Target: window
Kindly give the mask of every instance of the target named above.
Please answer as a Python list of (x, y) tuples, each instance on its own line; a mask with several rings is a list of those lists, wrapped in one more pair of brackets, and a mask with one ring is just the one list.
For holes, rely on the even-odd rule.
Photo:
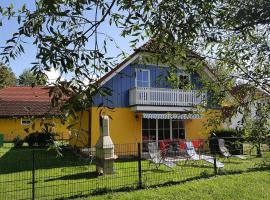
[(29, 119), (21, 119), (21, 125), (22, 125), (26, 126), (31, 124), (31, 120)]
[(181, 139), (185, 139), (185, 131), (184, 122), (183, 120), (175, 119), (151, 119), (143, 118), (142, 121), (142, 138), (143, 142), (153, 142), (153, 141), (170, 139), (174, 140)]
[(136, 69), (136, 87), (150, 87), (150, 71), (145, 69)]
[(142, 122), (142, 136), (144, 141), (156, 141), (156, 119), (143, 119)]
[(178, 75), (178, 84), (179, 82), (178, 87), (180, 89), (185, 89), (189, 86), (190, 82), (190, 76), (187, 74), (182, 74), (182, 73)]
[(182, 120), (174, 120), (173, 118), (172, 123), (172, 138), (173, 140), (178, 139), (183, 139), (185, 138), (185, 134), (184, 121)]
[(170, 139), (170, 119), (158, 119), (158, 140), (161, 140)]

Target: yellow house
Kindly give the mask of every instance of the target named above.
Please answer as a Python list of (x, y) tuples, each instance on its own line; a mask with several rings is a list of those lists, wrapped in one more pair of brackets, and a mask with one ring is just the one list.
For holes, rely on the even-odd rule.
[[(111, 91), (111, 95), (104, 96), (97, 94), (93, 99), (93, 105), (86, 110), (78, 112), (78, 117), (72, 131), (71, 145), (79, 147), (91, 147), (96, 145), (100, 132), (100, 115), (109, 115), (111, 119), (110, 122), (110, 134), (114, 144), (126, 144), (145, 143), (153, 141), (185, 139), (189, 140), (200, 139), (204, 140), (208, 138), (207, 129), (203, 127), (209, 116), (209, 112), (197, 110), (199, 105), (206, 107), (208, 111), (212, 110), (211, 114), (219, 115), (219, 106), (211, 107), (208, 101), (209, 94), (200, 90), (203, 86), (200, 80), (200, 75), (195, 72), (189, 74), (185, 73), (181, 65), (177, 66), (176, 74), (178, 83), (176, 87), (172, 87), (167, 81), (166, 76), (169, 72), (170, 66), (154, 64), (148, 61), (143, 61), (144, 56), (148, 53), (148, 43), (137, 50), (120, 64), (108, 73), (98, 81), (100, 87)], [(214, 79), (214, 75), (207, 66), (203, 69), (205, 74), (210, 79)], [(186, 85), (193, 85), (192, 89), (187, 89)]]
[(67, 128), (68, 124), (61, 119), (62, 113), (56, 108), (52, 108), (50, 103), (49, 88), (47, 87), (21, 87), (8, 87), (0, 90), (0, 134), (4, 134), (4, 142), (12, 141), (16, 137), (24, 138), (26, 136), (30, 133), (36, 131), (40, 131), (42, 127), (40, 126), (44, 123), (52, 122), (55, 124), (54, 129), (58, 135), (59, 139), (69, 139), (69, 131)]

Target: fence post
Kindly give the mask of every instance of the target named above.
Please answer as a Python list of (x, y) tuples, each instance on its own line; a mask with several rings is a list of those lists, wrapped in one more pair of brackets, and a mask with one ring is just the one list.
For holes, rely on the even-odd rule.
[(218, 148), (214, 145), (218, 145), (217, 142), (218, 144), (218, 140), (215, 136), (213, 139), (212, 137), (212, 142), (213, 148), (212, 146), (214, 153), (213, 151), (214, 155), (214, 172), (216, 176), (217, 174), (217, 157), (216, 159), (217, 149), (215, 148)]
[(214, 170), (216, 176), (217, 174), (217, 168), (216, 157), (216, 153), (214, 153)]
[(139, 179), (138, 183), (138, 187), (141, 188), (142, 188), (142, 174), (141, 159), (141, 143), (138, 143), (138, 179)]
[(35, 200), (35, 151), (33, 147), (32, 152), (32, 200)]

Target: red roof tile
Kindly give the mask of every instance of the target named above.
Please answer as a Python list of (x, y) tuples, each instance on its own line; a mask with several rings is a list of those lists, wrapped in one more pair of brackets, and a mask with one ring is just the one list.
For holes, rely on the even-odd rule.
[(61, 114), (58, 108), (51, 107), (51, 98), (49, 95), (49, 88), (47, 87), (8, 87), (0, 90), (0, 117), (23, 116), (36, 116), (53, 115), (57, 115)]

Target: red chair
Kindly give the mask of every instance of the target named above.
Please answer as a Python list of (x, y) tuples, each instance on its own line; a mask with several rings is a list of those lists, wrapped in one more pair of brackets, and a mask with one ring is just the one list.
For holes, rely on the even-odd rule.
[(166, 139), (162, 141), (164, 142), (166, 146), (170, 145), (172, 141), (170, 139)]
[(160, 141), (159, 142), (159, 147), (161, 151), (165, 151), (168, 147), (169, 146), (165, 143), (166, 142), (162, 140)]
[(186, 149), (186, 145), (185, 141), (179, 141), (178, 144), (179, 149), (181, 150), (185, 150)]
[(192, 143), (195, 149), (199, 149), (203, 143), (204, 142), (200, 139), (196, 140), (192, 140)]

